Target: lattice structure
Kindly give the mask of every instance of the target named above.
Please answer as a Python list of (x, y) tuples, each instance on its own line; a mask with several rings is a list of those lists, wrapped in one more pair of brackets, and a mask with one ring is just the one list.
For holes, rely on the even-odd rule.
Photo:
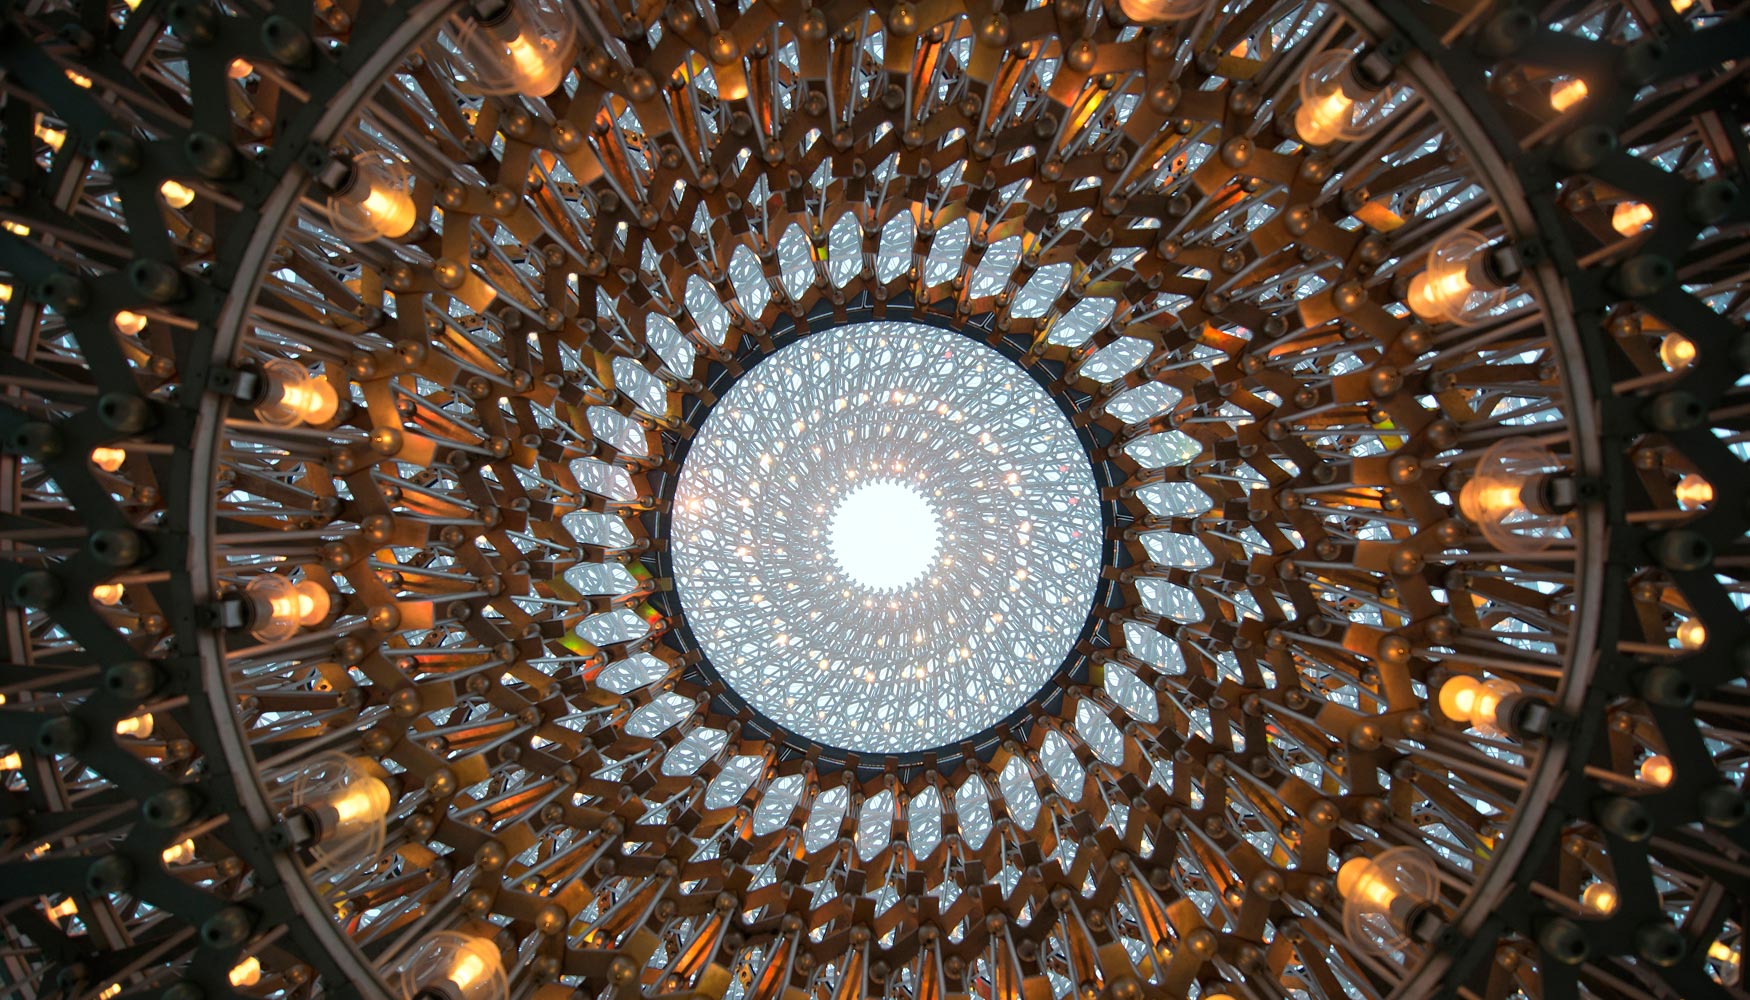
[[(1739, 988), (1746, 882), (1743, 475), (1746, 22), (1716, 3), (1255, 3), (740, 5), (267, 3), (3, 4), (2, 463), (8, 663), (0, 671), (0, 895), (6, 899), (0, 982), (24, 997), (437, 996), (825, 998), (1726, 996)], [(1022, 366), (1069, 412), (1100, 483), (1102, 590), (1072, 656), (1028, 706), (952, 755), (830, 754), (762, 724), (707, 668), (673, 588), (671, 534), (680, 458), (727, 390), (774, 352), (852, 321), (915, 319), (978, 337)]]

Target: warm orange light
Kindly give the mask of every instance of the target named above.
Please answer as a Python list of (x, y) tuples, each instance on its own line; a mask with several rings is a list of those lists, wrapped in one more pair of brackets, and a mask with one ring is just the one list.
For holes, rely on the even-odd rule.
[(13, 293), (13, 286), (10, 284), (0, 283), (0, 303), (10, 303)]
[(1676, 637), (1680, 645), (1687, 649), (1698, 649), (1705, 645), (1707, 640), (1707, 630), (1705, 626), (1699, 619), (1689, 618), (1680, 623), (1676, 630)]
[(1654, 216), (1652, 209), (1643, 203), (1634, 201), (1625, 201), (1617, 204), (1612, 214), (1612, 226), (1620, 234), (1626, 236), (1637, 234), (1652, 224)]
[(174, 180), (165, 180), (160, 186), (160, 193), (168, 204), (177, 209), (185, 208), (193, 202), (195, 198), (194, 190)]
[(254, 66), (248, 61), (242, 58), (234, 58), (228, 66), (227, 72), (230, 79), (242, 79), (254, 72)]
[(21, 237), (28, 237), (32, 231), (29, 226), (19, 223), (11, 221), (0, 222), (0, 228), (4, 228), (8, 232)]
[(1407, 303), (1416, 315), (1425, 320), (1441, 320), (1454, 313), (1473, 289), (1466, 273), (1461, 269), (1432, 277), (1428, 271), (1421, 272), (1412, 279)]
[(1581, 896), (1581, 903), (1587, 910), (1603, 915), (1608, 915), (1616, 910), (1620, 902), (1618, 892), (1611, 883), (1599, 881), (1587, 886)]
[(1676, 485), (1674, 493), (1679, 506), (1687, 511), (1705, 506), (1714, 500), (1714, 491), (1710, 482), (1698, 474), (1689, 474), (1682, 477)]
[(119, 470), (127, 459), (126, 449), (107, 447), (99, 447), (93, 449), (90, 455), (91, 462), (104, 471), (113, 473)]
[(1740, 952), (1722, 941), (1715, 941), (1708, 950), (1708, 955), (1711, 959), (1734, 966), (1740, 964)]
[(387, 786), (379, 779), (369, 774), (362, 774), (357, 777), (327, 804), (336, 811), (338, 826), (343, 830), (378, 821), (385, 816), (391, 804), (391, 797)]
[(117, 583), (98, 584), (92, 588), (91, 595), (92, 599), (102, 606), (114, 606), (121, 600), (125, 593), (125, 585)]
[(52, 150), (56, 152), (60, 151), (66, 139), (66, 130), (47, 125), (40, 114), (36, 116), (34, 135)]
[(1364, 900), (1372, 903), (1382, 910), (1387, 910), (1398, 895), (1399, 889), (1391, 880), (1380, 877), (1372, 861), (1365, 857), (1358, 856), (1344, 863), (1337, 872), (1336, 883), (1339, 894), (1347, 900)]
[(234, 987), (243, 987), (256, 985), (261, 980), (261, 964), (256, 956), (248, 956), (231, 969), (228, 976), (230, 984)]
[(1463, 723), (1486, 733), (1502, 733), (1498, 711), (1502, 701), (1519, 690), (1517, 685), (1509, 681), (1494, 679), (1484, 681), (1461, 674), (1452, 676), (1442, 685), (1438, 697), (1438, 703), (1443, 714), (1453, 721)]
[(1683, 14), (1693, 6), (1695, 0), (1670, 0), (1670, 5), (1674, 13)]
[(146, 328), (148, 321), (146, 317), (137, 313), (126, 310), (120, 310), (113, 316), (112, 321), (115, 327), (120, 332), (132, 336), (137, 336)]
[(1324, 145), (1340, 137), (1343, 129), (1350, 121), (1354, 103), (1344, 92), (1339, 81), (1333, 80), (1326, 83), (1315, 100), (1302, 103), (1296, 113), (1295, 128), (1302, 141), (1310, 145)]
[(93, 81), (91, 78), (78, 73), (71, 69), (66, 69), (65, 74), (66, 78), (80, 88), (88, 89), (93, 86)]
[(1696, 349), (1692, 341), (1681, 334), (1673, 331), (1665, 335), (1662, 339), (1659, 351), (1660, 359), (1669, 370), (1678, 370), (1692, 364), (1696, 356)]
[(193, 859), (195, 855), (195, 842), (189, 838), (162, 851), (162, 860), (167, 865), (171, 865), (183, 863)]
[(1551, 90), (1550, 97), (1550, 102), (1555, 111), (1562, 112), (1583, 100), (1588, 96), (1588, 88), (1584, 81), (1576, 78), (1560, 83)]
[(1641, 782), (1660, 787), (1668, 786), (1674, 777), (1674, 767), (1669, 757), (1662, 754), (1648, 756), (1638, 767), (1637, 776)]
[(21, 755), (15, 751), (6, 754), (0, 757), (0, 771), (19, 771), (22, 767), (22, 760)]
[(501, 959), (497, 948), (490, 941), (470, 935), (464, 935), (465, 941), (460, 943), (451, 966), (446, 973), (446, 977), (457, 989), (458, 994), (465, 997), (472, 996), (502, 971)]
[(78, 911), (77, 903), (73, 898), (69, 897), (60, 902), (46, 907), (44, 911), (45, 915), (52, 920), (62, 920), (76, 915)]
[(295, 362), (280, 358), (265, 365), (263, 371), (268, 383), (262, 399), (256, 406), (256, 413), (264, 422), (279, 426), (295, 426), (299, 424), (322, 424), (332, 419), (338, 410), (339, 398), (334, 386), (325, 378), (311, 373)]
[(154, 727), (154, 719), (152, 713), (141, 713), (141, 714), (120, 720), (115, 725), (114, 730), (117, 736), (129, 736), (137, 738), (147, 738), (152, 734)]

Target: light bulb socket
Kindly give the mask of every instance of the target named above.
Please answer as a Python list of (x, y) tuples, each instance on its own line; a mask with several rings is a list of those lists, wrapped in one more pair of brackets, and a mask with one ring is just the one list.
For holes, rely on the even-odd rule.
[(1540, 737), (1550, 734), (1555, 716), (1549, 703), (1539, 696), (1520, 693), (1515, 693), (1502, 698), (1496, 710), (1497, 717), (1506, 731), (1519, 738)]
[(473, 0), (470, 9), (476, 21), (487, 27), (495, 27), (510, 19), (513, 11), (513, 0)]
[(212, 627), (228, 630), (240, 630), (249, 626), (254, 618), (249, 602), (240, 595), (228, 595), (207, 606), (203, 615), (207, 624)]

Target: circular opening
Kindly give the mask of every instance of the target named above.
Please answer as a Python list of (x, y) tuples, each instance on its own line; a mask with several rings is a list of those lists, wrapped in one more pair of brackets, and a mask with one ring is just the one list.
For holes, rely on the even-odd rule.
[(830, 519), (830, 540), (833, 557), (844, 573), (859, 586), (872, 590), (883, 591), (907, 587), (916, 582), (930, 566), (939, 550), (940, 522), (930, 502), (914, 486), (894, 481), (876, 481), (853, 488), (840, 499)]
[(1019, 365), (966, 336), (920, 324), (882, 321), (851, 324), (806, 337), (769, 356), (732, 385), (704, 421), (681, 471), (673, 508), (674, 577), (688, 625), (717, 674), (754, 708), (798, 738), (861, 753), (910, 753), (957, 743), (999, 722), (1035, 696), (1069, 655), (1085, 624), (1098, 581), (1102, 540), (1097, 488), (1082, 444), (1058, 407)]

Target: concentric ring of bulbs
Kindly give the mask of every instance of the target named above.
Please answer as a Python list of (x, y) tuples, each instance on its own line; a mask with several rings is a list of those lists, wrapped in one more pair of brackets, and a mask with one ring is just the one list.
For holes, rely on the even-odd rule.
[[(829, 745), (872, 754), (915, 752), (957, 742), (980, 732), (1022, 706), (1060, 666), (1083, 629), (1100, 570), (1102, 532), (1098, 493), (1084, 448), (1058, 407), (1025, 371), (985, 344), (934, 327), (889, 321), (851, 324), (808, 336), (767, 357), (735, 383), (706, 419), (686, 458), (674, 502), (673, 548), (676, 582), (693, 632), (728, 685), (789, 732)], [(877, 562), (871, 587), (833, 557), (833, 534), (860, 527), (833, 523), (842, 503), (868, 484), (900, 484), (920, 494), (937, 520), (934, 561), (911, 579), (882, 576)], [(894, 539), (889, 559), (913, 567), (921, 540)]]

